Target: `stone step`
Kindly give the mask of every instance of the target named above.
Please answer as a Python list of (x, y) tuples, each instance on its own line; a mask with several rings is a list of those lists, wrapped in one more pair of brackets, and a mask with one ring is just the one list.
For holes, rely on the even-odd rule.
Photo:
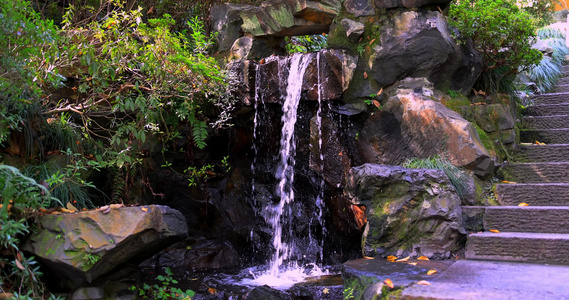
[(569, 162), (569, 144), (550, 144), (548, 145), (519, 145), (516, 147), (514, 156), (517, 162)]
[(551, 233), (504, 232), (496, 233), (488, 232), (469, 234), (465, 255), (467, 259), (484, 260), (495, 260), (517, 262), (528, 262), (558, 264), (569, 264), (569, 234)]
[(548, 162), (546, 163), (520, 163), (504, 164), (500, 171), (504, 177), (505, 180), (520, 183), (546, 183), (548, 182), (569, 183), (569, 162)]
[(516, 206), (520, 203), (524, 202), (529, 204), (531, 206), (569, 206), (569, 183), (518, 183), (514, 184), (496, 184), (496, 195), (500, 205), (509, 206)]
[(495, 229), (501, 232), (519, 232), (552, 233), (569, 233), (569, 206), (559, 206), (555, 207), (543, 206), (529, 206), (525, 207), (513, 206), (492, 206), (485, 209), (483, 220), (485, 230)]
[(562, 77), (558, 80), (557, 84), (562, 85), (569, 84), (569, 77)]
[(526, 107), (524, 114), (527, 116), (552, 116), (569, 115), (569, 105), (565, 104), (547, 104), (545, 105), (534, 105)]
[(520, 130), (520, 141), (523, 143), (534, 143), (536, 140), (548, 144), (569, 144), (569, 129), (561, 128), (563, 129), (552, 129), (530, 130)]
[[(551, 105), (537, 105), (529, 106), (525, 109), (524, 114), (528, 116), (544, 116), (565, 115), (569, 115), (569, 105), (565, 104), (553, 104)], [(569, 90), (569, 84), (568, 86), (568, 92)]]
[(554, 93), (558, 93), (569, 92), (569, 84), (559, 84), (555, 86), (552, 91)]
[(532, 116), (522, 117), (521, 124), (523, 128), (532, 129), (554, 129), (569, 128), (569, 115), (558, 115), (556, 116)]
[(534, 104), (538, 105), (553, 104), (569, 103), (569, 93), (549, 93), (547, 94), (543, 94), (534, 96), (532, 99)]

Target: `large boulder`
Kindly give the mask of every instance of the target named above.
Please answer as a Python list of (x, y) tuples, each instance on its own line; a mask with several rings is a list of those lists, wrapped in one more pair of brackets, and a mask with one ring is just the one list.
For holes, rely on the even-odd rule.
[(74, 288), (92, 282), (103, 275), (128, 262), (139, 262), (153, 255), (158, 251), (183, 238), (187, 235), (188, 229), (186, 222), (182, 214), (178, 211), (165, 206), (149, 205), (151, 206), (106, 208), (75, 213), (55, 214), (45, 215), (38, 218), (38, 227), (30, 237), (24, 243), (23, 250), (34, 255), (55, 274), (61, 278), (59, 285), (63, 288)]
[[(377, 38), (380, 42), (373, 47), (367, 63), (370, 70), (370, 76), (381, 86), (388, 86), (406, 77), (426, 77), (438, 87), (465, 92), (470, 90), (482, 69), (480, 57), (471, 48), (464, 46), (459, 46), (450, 35), (445, 17), (438, 11), (404, 11), (395, 14), (380, 25), (380, 29)], [(471, 76), (462, 76), (459, 80), (456, 74), (462, 74), (469, 72), (475, 74)]]
[(409, 79), (399, 83), (390, 91), (386, 92), (388, 98), (381, 111), (373, 114), (364, 125), (358, 139), (360, 152), (365, 162), (388, 164), (399, 164), (412, 157), (425, 158), (434, 155), (445, 155), (456, 166), (464, 167), (473, 170), (477, 176), (483, 177), (491, 174), (495, 171), (496, 165), (481, 141), (476, 128), (459, 114), (445, 107), (441, 102), (435, 100), (443, 96), (437, 91), (425, 79)]
[(408, 169), (396, 166), (373, 164), (365, 164), (351, 169), (347, 177), (347, 182), (343, 193), (355, 204), (362, 204), (366, 206), (366, 210), (368, 223), (362, 239), (362, 247), (365, 256), (375, 256), (393, 254), (400, 256), (417, 256), (424, 255), (431, 258), (449, 258), (452, 251), (458, 249), (466, 232), (462, 226), (461, 201), (443, 170), (421, 169)]
[(249, 33), (255, 36), (286, 36), (301, 35), (320, 34), (327, 31), (335, 16), (339, 14), (341, 7), (341, 1), (337, 0), (312, 1), (307, 0), (270, 0), (263, 2), (256, 10), (245, 10), (240, 15), (243, 22), (240, 29), (245, 33)]

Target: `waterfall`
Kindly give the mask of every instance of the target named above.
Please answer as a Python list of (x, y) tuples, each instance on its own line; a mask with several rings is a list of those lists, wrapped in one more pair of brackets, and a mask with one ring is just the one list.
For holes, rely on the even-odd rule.
[[(295, 193), (293, 189), (296, 147), (295, 131), (304, 75), (310, 62), (316, 57), (312, 54), (296, 54), (291, 57), (284, 58), (271, 57), (270, 62), (278, 58), (278, 71), (281, 82), (286, 83), (286, 89), (280, 99), (283, 100), (278, 158), (275, 173), (276, 184), (274, 196), (276, 201), (267, 201), (270, 199), (261, 199), (265, 204), (261, 214), (270, 227), (274, 252), (267, 266), (253, 268), (247, 271), (248, 275), (254, 277), (241, 280), (241, 284), (250, 285), (267, 285), (277, 288), (286, 288), (304, 280), (307, 276), (316, 276), (329, 274), (328, 270), (324, 272), (316, 263), (323, 260), (322, 241), (316, 240), (309, 232), (308, 242), (300, 240), (294, 233), (293, 214), (293, 207), (295, 203)], [(261, 71), (257, 68), (255, 95), (255, 110), (253, 135), (255, 140), (262, 140), (262, 130), (267, 127), (262, 124), (265, 116), (258, 111), (261, 104), (265, 107), (267, 102), (262, 97), (264, 88)], [(314, 200), (315, 211), (303, 212), (313, 214), (309, 225), (322, 226), (322, 217), (324, 206), (323, 195), (324, 179), (321, 180), (319, 193)], [(320, 148), (322, 147), (321, 126), (321, 94), (319, 61), (320, 57), (317, 53), (318, 91), (318, 110), (317, 114), (319, 126)], [(316, 256), (315, 261), (307, 263), (304, 254), (311, 250)], [(257, 147), (264, 146), (261, 141), (254, 141), (253, 149), (256, 155), (261, 153)], [(254, 157), (251, 167), (254, 175), (257, 161)], [(255, 197), (255, 184), (253, 180), (253, 197)], [(323, 156), (321, 152), (319, 158), (322, 164)], [(266, 58), (265, 63), (270, 61)]]
[(273, 244), (275, 251), (270, 266), (270, 273), (275, 276), (278, 275), (279, 271), (285, 261), (289, 258), (294, 246), (287, 243), (283, 236), (282, 228), (283, 228), (282, 219), (283, 211), (286, 205), (294, 200), (294, 192), (293, 188), (294, 176), (295, 154), (294, 128), (296, 123), (298, 106), (299, 104), (304, 73), (311, 57), (309, 55), (295, 54), (291, 59), (289, 74), (287, 82), (286, 97), (283, 106), (283, 115), (281, 119), (283, 124), (280, 145), (280, 160), (277, 168), (276, 175), (278, 182), (276, 194), (280, 199), (279, 203), (273, 208), (272, 215), (269, 221), (273, 231)]

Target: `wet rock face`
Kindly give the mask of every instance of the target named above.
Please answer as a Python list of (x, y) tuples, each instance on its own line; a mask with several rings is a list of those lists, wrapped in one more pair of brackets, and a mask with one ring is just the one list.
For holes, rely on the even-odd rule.
[(366, 210), (368, 223), (362, 239), (363, 253), (368, 256), (375, 256), (392, 254), (418, 256), (423, 255), (433, 258), (449, 258), (452, 251), (458, 248), (465, 233), (462, 223), (462, 216), (460, 207), (461, 201), (444, 172), (440, 170), (420, 169), (406, 169), (401, 167), (373, 164), (365, 164), (350, 169), (344, 193), (355, 204), (362, 204), (366, 206)]
[(121, 265), (130, 262), (135, 262), (150, 256), (187, 235), (188, 229), (185, 219), (180, 212), (165, 206), (150, 205), (142, 207), (132, 207), (110, 208), (109, 212), (98, 210), (69, 214), (45, 215), (38, 218), (39, 228), (24, 243), (23, 250), (31, 253), (62, 278), (60, 283), (61, 287), (72, 288), (91, 282)]
[(437, 100), (440, 96), (429, 83), (421, 79), (410, 79), (401, 82), (390, 92), (381, 112), (374, 113), (367, 121), (360, 135), (359, 142), (360, 153), (366, 162), (389, 164), (399, 164), (412, 157), (426, 158), (432, 155), (446, 155), (454, 165), (468, 168), (475, 171), (477, 175), (482, 177), (493, 173), (496, 167), (494, 162), (480, 140), (476, 128), (457, 113), (449, 109)]
[(351, 161), (348, 155), (348, 152), (342, 144), (341, 144), (338, 127), (334, 121), (327, 117), (322, 117), (319, 126), (317, 117), (312, 117), (310, 125), (310, 166), (311, 170), (315, 171), (325, 179), (327, 183), (335, 187), (343, 187), (345, 181), (345, 177), (351, 167)]
[[(306, 69), (303, 79), (302, 92), (304, 100), (318, 100), (325, 101), (339, 99), (348, 87), (352, 79), (357, 62), (357, 58), (347, 54), (342, 50), (323, 50), (319, 54), (315, 53), (303, 54), (310, 56), (311, 60)], [(263, 60), (257, 72), (260, 72), (258, 85), (259, 99), (265, 103), (279, 103), (283, 102), (286, 95), (287, 82), (286, 81), (290, 66), (290, 61), (280, 57), (271, 57)]]

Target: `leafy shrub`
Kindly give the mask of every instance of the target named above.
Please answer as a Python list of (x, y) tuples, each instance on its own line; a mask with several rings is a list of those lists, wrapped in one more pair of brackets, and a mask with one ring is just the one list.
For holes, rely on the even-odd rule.
[(159, 275), (155, 278), (161, 283), (150, 285), (145, 283), (142, 288), (138, 288), (133, 286), (129, 289), (133, 291), (138, 291), (138, 295), (143, 299), (178, 299), (191, 300), (195, 293), (191, 290), (183, 291), (179, 288), (172, 286), (172, 284), (178, 284), (178, 281), (172, 278), (173, 274), (169, 268), (166, 268), (165, 271), (166, 275)]
[(48, 190), (31, 178), (25, 176), (15, 167), (0, 164), (0, 200), (1, 204), (0, 211), (0, 252), (4, 254), (0, 258), (0, 290), (5, 290), (16, 293), (16, 299), (35, 299), (42, 298), (46, 292), (39, 278), (42, 275), (36, 262), (33, 257), (27, 257), (19, 250), (20, 236), (30, 232), (25, 218), (31, 214), (37, 209), (47, 207), (51, 201), (58, 201), (50, 196)]
[(448, 177), (452, 185), (453, 185), (459, 196), (464, 196), (468, 191), (468, 176), (460, 169), (452, 164), (447, 158), (436, 155), (425, 159), (413, 158), (409, 159), (402, 165), (407, 168), (420, 169), (436, 169), (443, 170)]
[[(513, 79), (512, 75), (526, 69), (540, 61), (542, 54), (538, 51), (530, 47), (535, 36), (536, 22), (531, 15), (518, 7), (514, 1), (508, 0), (471, 0), (461, 1), (455, 0), (450, 7), (449, 16), (449, 24), (458, 30), (458, 39), (463, 42), (472, 38), (474, 47), (483, 57), (483, 67), (482, 86), (491, 92), (509, 92), (510, 83)], [(501, 81), (506, 77), (505, 89)]]
[(289, 54), (298, 53), (302, 53), (317, 52), (327, 47), (327, 37), (324, 34), (320, 35), (311, 35), (287, 37), (285, 37), (286, 45), (286, 49)]
[(555, 85), (562, 72), (562, 66), (565, 62), (565, 58), (569, 53), (569, 49), (566, 45), (565, 34), (559, 30), (551, 28), (541, 28), (536, 32), (539, 39), (547, 43), (549, 46), (553, 48), (553, 53), (551, 57), (545, 56), (540, 63), (527, 70), (526, 72), (530, 80), (535, 83), (542, 92), (550, 91)]

